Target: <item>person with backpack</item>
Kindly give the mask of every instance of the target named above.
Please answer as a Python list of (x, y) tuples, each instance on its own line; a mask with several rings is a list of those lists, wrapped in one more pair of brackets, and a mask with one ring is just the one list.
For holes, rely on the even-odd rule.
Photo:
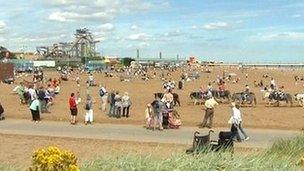
[(90, 95), (87, 95), (87, 97), (85, 105), (85, 112), (86, 110), (85, 119), (85, 125), (90, 124), (92, 124), (93, 120), (93, 103), (92, 99)]
[(5, 120), (4, 113), (4, 109), (1, 103), (0, 104), (0, 120)]
[(99, 108), (103, 111), (101, 112), (104, 112), (106, 111), (106, 107), (108, 99), (108, 94), (106, 90), (102, 85), (99, 91), (99, 95), (101, 99), (101, 108)]

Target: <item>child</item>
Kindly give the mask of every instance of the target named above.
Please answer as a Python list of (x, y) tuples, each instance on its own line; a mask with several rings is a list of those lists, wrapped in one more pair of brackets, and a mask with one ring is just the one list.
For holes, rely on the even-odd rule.
[(153, 110), (152, 109), (151, 104), (147, 104), (147, 107), (145, 111), (146, 126), (147, 130), (148, 129), (152, 128), (153, 123), (152, 125), (153, 119), (151, 118), (153, 118), (152, 114)]

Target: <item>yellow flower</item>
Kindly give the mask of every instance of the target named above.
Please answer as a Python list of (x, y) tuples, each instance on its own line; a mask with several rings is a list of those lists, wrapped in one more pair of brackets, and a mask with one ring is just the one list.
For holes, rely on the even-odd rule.
[(75, 155), (71, 152), (70, 151), (60, 150), (58, 147), (52, 146), (47, 147), (49, 148), (36, 150), (32, 156), (32, 167), (37, 168), (41, 170), (64, 170), (79, 171), (78, 167), (77, 166), (77, 159)]

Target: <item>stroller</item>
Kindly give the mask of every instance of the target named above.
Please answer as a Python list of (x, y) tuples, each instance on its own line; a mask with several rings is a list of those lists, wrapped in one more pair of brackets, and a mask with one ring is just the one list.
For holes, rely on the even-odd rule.
[(193, 144), (192, 148), (186, 150), (186, 153), (189, 154), (199, 154), (199, 153), (212, 151), (217, 152), (221, 150), (224, 151), (229, 151), (233, 154), (234, 151), (233, 134), (232, 132), (226, 132), (222, 131), (219, 133), (219, 137), (218, 141), (212, 140), (210, 138), (210, 134), (214, 132), (213, 130), (210, 130), (208, 134), (206, 135), (200, 135), (200, 133), (198, 131), (194, 132)]

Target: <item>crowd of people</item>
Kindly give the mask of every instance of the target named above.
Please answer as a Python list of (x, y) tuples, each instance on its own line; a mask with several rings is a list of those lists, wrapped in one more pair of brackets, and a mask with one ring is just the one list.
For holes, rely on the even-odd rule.
[(60, 93), (60, 80), (56, 78), (51, 78), (47, 80), (44, 80), (41, 76), (44, 74), (38, 74), (44, 72), (40, 71), (39, 72), (35, 72), (33, 76), (33, 82), (29, 82), (24, 80), (23, 81), (19, 83), (19, 85), (14, 88), (13, 91), (15, 93), (19, 96), (20, 103), (23, 105), (28, 105), (30, 109), (32, 116), (32, 120), (36, 122), (37, 124), (40, 120), (40, 114), (43, 113), (50, 113), (50, 106), (54, 105), (54, 100), (56, 96)]
[[(22, 81), (13, 91), (19, 96), (21, 104), (28, 105), (32, 115), (32, 119), (35, 123), (39, 123), (41, 113), (51, 113), (50, 106), (54, 104), (55, 97), (60, 94), (60, 87), (61, 81), (74, 80), (79, 88), (78, 91), (72, 92), (68, 101), (71, 115), (70, 124), (77, 124), (77, 117), (80, 107), (84, 109), (84, 124), (92, 124), (94, 121), (94, 114), (93, 110), (95, 106), (96, 102), (93, 98), (90, 87), (98, 85), (92, 73), (88, 73), (87, 81), (82, 81), (77, 73), (70, 68), (64, 67), (58, 69), (60, 79), (54, 78), (46, 79), (42, 70), (36, 70), (33, 74), (33, 82)], [(163, 82), (162, 86), (164, 91), (160, 96), (155, 96), (155, 99), (150, 103), (148, 103), (144, 112), (145, 116), (145, 125), (147, 129), (155, 130), (172, 129), (178, 129), (182, 124), (181, 117), (175, 107), (173, 92), (177, 89), (182, 90), (185, 83), (191, 80), (195, 80), (199, 77), (198, 73), (194, 74), (187, 74), (196, 72), (190, 70), (188, 71), (183, 71), (177, 87), (175, 81), (167, 73), (167, 79), (165, 72), (161, 71), (160, 78)], [(127, 118), (131, 117), (132, 100), (127, 91), (122, 93), (118, 90), (114, 90), (108, 91), (104, 85), (100, 85), (98, 92), (99, 97), (98, 102), (99, 109), (110, 118), (119, 118), (123, 117)], [(213, 84), (216, 84), (220, 95), (226, 91), (226, 82), (239, 83), (240, 77), (233, 78), (234, 74), (229, 74), (223, 73), (223, 76), (216, 75), (214, 81), (209, 82), (206, 86), (202, 85), (199, 90), (205, 99), (203, 107), (204, 115), (202, 121), (198, 126), (201, 128), (207, 128), (212, 129), (215, 109), (220, 103), (214, 97), (214, 89)], [(231, 117), (228, 122), (231, 124), (231, 130), (235, 135), (235, 139), (240, 141), (249, 139), (242, 126), (243, 120), (242, 121), (241, 103), (231, 103)], [(264, 80), (254, 82), (255, 86), (264, 87), (264, 92), (277, 92), (279, 97), (284, 95), (284, 86), (277, 86), (276, 81), (272, 78), (268, 76), (262, 79), (270, 78), (269, 85), (265, 85)], [(117, 73), (124, 73), (130, 76), (135, 72), (135, 76), (143, 76), (149, 78), (157, 78), (157, 73), (148, 67), (135, 69), (126, 68)], [(87, 90), (83, 102), (80, 96), (80, 89), (82, 82), (86, 84)], [(244, 100), (251, 94), (250, 89), (247, 83), (242, 94)], [(0, 103), (0, 120), (5, 117), (3, 115), (4, 111)], [(248, 80), (249, 75), (245, 73), (245, 80)], [(294, 79), (298, 82), (298, 77)], [(150, 77), (151, 70), (153, 74)]]

